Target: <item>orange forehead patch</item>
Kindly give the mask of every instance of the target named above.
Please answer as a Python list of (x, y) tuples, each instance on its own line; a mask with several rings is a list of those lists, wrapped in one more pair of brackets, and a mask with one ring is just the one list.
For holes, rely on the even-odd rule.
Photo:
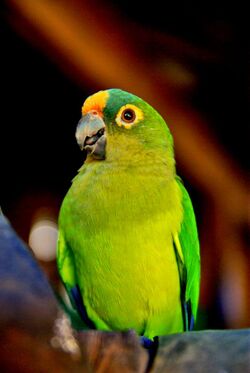
[(105, 108), (107, 100), (109, 96), (108, 92), (106, 91), (100, 91), (88, 97), (85, 101), (82, 107), (82, 114), (86, 114), (88, 112), (93, 110), (97, 111), (101, 116), (103, 112), (104, 107)]

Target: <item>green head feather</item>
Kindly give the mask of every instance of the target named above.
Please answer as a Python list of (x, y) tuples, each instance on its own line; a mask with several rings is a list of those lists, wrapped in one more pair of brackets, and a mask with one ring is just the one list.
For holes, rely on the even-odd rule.
[(82, 110), (84, 114), (95, 111), (101, 116), (105, 124), (107, 140), (106, 156), (106, 160), (111, 161), (117, 160), (121, 161), (129, 158), (130, 162), (134, 164), (139, 162), (146, 163), (159, 160), (161, 162), (168, 163), (169, 168), (174, 169), (174, 163), (173, 140), (169, 129), (164, 120), (161, 116), (153, 107), (137, 96), (119, 89), (110, 89), (105, 91), (101, 91), (89, 97), (85, 102)]

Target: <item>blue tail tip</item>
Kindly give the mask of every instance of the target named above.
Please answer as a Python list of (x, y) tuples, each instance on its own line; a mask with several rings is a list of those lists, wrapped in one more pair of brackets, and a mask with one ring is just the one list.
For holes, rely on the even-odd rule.
[(194, 329), (195, 319), (194, 321), (194, 317), (192, 314), (190, 321), (190, 326), (189, 330), (192, 331)]
[(146, 337), (142, 336), (140, 338), (140, 342), (143, 347), (147, 349), (151, 349), (154, 345), (155, 342), (152, 340)]

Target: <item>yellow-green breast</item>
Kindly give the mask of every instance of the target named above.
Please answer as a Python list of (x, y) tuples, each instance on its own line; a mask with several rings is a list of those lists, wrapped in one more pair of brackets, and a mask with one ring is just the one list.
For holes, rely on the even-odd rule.
[(63, 203), (60, 217), (62, 230), (74, 254), (77, 278), (89, 318), (95, 323), (98, 329), (111, 330), (124, 330), (133, 329), (149, 338), (183, 330), (183, 325), (180, 296), (180, 281), (172, 239), (173, 235), (179, 232), (182, 219), (181, 193), (174, 177), (167, 174), (165, 165), (155, 163), (144, 169), (137, 167), (130, 167), (129, 163), (119, 164), (118, 168), (106, 161), (100, 162), (86, 163), (74, 181)]

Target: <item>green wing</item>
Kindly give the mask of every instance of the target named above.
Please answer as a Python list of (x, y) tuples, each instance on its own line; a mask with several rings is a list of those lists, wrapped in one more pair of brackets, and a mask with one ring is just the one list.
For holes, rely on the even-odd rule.
[(72, 251), (70, 247), (66, 242), (64, 238), (63, 234), (61, 230), (59, 230), (59, 234), (57, 248), (57, 264), (59, 273), (68, 295), (72, 304), (73, 308), (69, 308), (61, 297), (59, 300), (67, 314), (68, 314), (71, 320), (73, 326), (77, 329), (81, 329), (96, 328), (90, 319), (88, 318), (77, 281), (77, 276), (76, 276), (74, 256)]
[(182, 193), (183, 219), (179, 234), (174, 236), (174, 242), (176, 250), (177, 261), (179, 269), (181, 287), (182, 305), (183, 305), (184, 321), (185, 330), (189, 330), (192, 329), (193, 323), (196, 318), (198, 305), (200, 282), (200, 264), (199, 241), (198, 236), (195, 216), (191, 200), (184, 186), (178, 177), (176, 180)]
[(77, 284), (75, 268), (74, 259), (72, 251), (65, 241), (64, 236), (61, 230), (59, 230), (59, 233), (57, 247), (57, 266), (62, 280), (65, 286), (67, 291), (73, 287)]

